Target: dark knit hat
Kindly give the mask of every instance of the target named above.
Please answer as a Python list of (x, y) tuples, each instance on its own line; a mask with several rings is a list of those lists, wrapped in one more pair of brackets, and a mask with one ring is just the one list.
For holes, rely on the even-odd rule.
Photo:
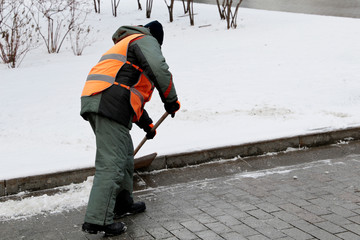
[(160, 22), (159, 22), (155, 20), (145, 25), (144, 27), (149, 28), (151, 35), (155, 38), (156, 38), (159, 44), (162, 45), (164, 36), (163, 28)]

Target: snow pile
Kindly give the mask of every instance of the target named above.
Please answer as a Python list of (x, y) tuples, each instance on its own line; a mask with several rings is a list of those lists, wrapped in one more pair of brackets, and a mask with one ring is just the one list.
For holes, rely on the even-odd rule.
[[(93, 181), (93, 177), (89, 177), (84, 183), (78, 184), (73, 184), (63, 187), (57, 188), (59, 189), (59, 193), (50, 196), (46, 194), (39, 196), (34, 196), (20, 200), (9, 200), (5, 202), (0, 202), (0, 220), (5, 220), (14, 219), (12, 220), (27, 218), (38, 214), (51, 213), (59, 213), (64, 211), (68, 211), (74, 209), (84, 206), (88, 203), (88, 200)], [(20, 193), (16, 196), (20, 196), (25, 193)]]
[[(0, 180), (12, 178), (93, 166), (95, 151), (94, 137), (89, 124), (80, 117), (80, 94), (88, 72), (106, 50), (112, 46), (111, 35), (121, 25), (143, 24), (156, 19), (163, 23), (165, 34), (163, 51), (172, 72), (182, 108), (174, 119), (168, 118), (160, 127), (154, 140), (148, 141), (139, 152), (140, 156), (156, 151), (161, 155), (296, 135), (312, 132), (359, 126), (360, 80), (360, 20), (356, 19), (275, 12), (240, 8), (238, 15), (238, 29), (226, 31), (226, 23), (220, 20), (215, 5), (194, 4), (196, 26), (190, 27), (188, 17), (183, 17), (182, 2), (175, 2), (174, 23), (169, 23), (166, 5), (161, 1), (154, 2), (152, 18), (146, 20), (144, 11), (138, 11), (136, 1), (125, 0), (120, 3), (119, 17), (112, 17), (110, 6), (103, 4), (101, 15), (92, 13), (87, 20), (94, 28), (93, 36), (95, 40), (92, 45), (84, 50), (83, 56), (77, 57), (73, 55), (69, 46), (65, 45), (59, 54), (49, 55), (43, 47), (30, 52), (18, 69), (10, 69), (0, 64), (1, 87), (0, 104)], [(155, 92), (153, 99), (146, 107), (155, 122), (165, 110)], [(141, 141), (144, 133), (135, 126), (132, 132), (135, 147)], [(198, 28), (205, 25), (211, 26)]]

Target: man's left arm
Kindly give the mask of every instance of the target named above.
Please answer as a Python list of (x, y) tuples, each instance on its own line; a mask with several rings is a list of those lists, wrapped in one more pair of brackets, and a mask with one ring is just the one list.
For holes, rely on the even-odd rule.
[(136, 52), (138, 60), (140, 61), (140, 65), (147, 77), (153, 82), (159, 93), (161, 99), (164, 104), (169, 104), (177, 101), (178, 100), (176, 91), (171, 72), (169, 71), (169, 67), (165, 60), (160, 47), (156, 39), (150, 36), (147, 36), (143, 38), (136, 41), (139, 47)]
[(154, 127), (152, 119), (150, 118), (146, 110), (144, 109), (143, 113), (140, 118), (138, 122), (135, 122), (135, 123), (138, 127), (142, 129), (147, 133), (146, 136), (147, 139), (152, 139), (154, 138), (156, 134), (156, 130), (152, 131), (150, 130)]

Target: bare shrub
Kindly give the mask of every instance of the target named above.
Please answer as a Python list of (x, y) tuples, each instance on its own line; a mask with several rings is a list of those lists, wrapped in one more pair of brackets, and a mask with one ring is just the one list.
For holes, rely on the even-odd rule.
[(46, 46), (49, 53), (57, 53), (60, 51), (62, 44), (66, 37), (73, 27), (75, 19), (72, 18), (71, 10), (73, 5), (75, 4), (76, 0), (59, 1), (55, 0), (33, 0), (33, 8), (31, 12), (39, 34), (43, 40)]
[(117, 12), (118, 6), (120, 2), (120, 0), (111, 0), (112, 8), (112, 13), (114, 17), (117, 17)]
[(92, 43), (93, 39), (91, 39), (90, 35), (93, 30), (92, 26), (84, 26), (84, 22), (86, 21), (87, 15), (91, 12), (90, 7), (85, 0), (77, 0), (71, 5), (70, 10), (71, 14), (70, 19), (74, 19), (73, 26), (70, 32), (69, 31), (69, 36), (71, 44), (71, 48), (74, 54), (78, 56), (82, 55), (83, 50)]
[(152, 9), (153, 1), (154, 0), (146, 0), (146, 17), (149, 18), (150, 18)]
[(142, 6), (141, 5), (140, 0), (137, 0), (138, 4), (138, 10), (142, 10)]
[(1, 0), (0, 3), (0, 57), (3, 62), (12, 68), (19, 66), (22, 61), (27, 53), (34, 47), (33, 43), (36, 42), (36, 37), (35, 28), (31, 21), (31, 17), (28, 8), (24, 4), (24, 0), (12, 1), (7, 1)]
[(220, 0), (216, 0), (217, 2), (218, 9), (220, 16), (221, 19), (225, 19), (227, 22), (227, 29), (230, 29), (230, 27), (235, 28), (237, 27), (237, 22), (236, 24), (238, 10), (240, 5), (242, 2), (242, 0), (239, 0), (237, 4), (236, 5), (235, 10), (236, 11), (232, 12), (232, 8), (233, 0), (222, 0), (222, 2), (220, 5)]
[(70, 36), (71, 46), (73, 53), (77, 56), (78, 56), (82, 55), (83, 51), (86, 47), (91, 45), (92, 41), (89, 37), (92, 30), (90, 26), (85, 27), (85, 28), (79, 25), (76, 26), (76, 27), (72, 29), (69, 35)]
[(189, 13), (190, 25), (193, 26), (194, 26), (194, 17), (193, 4), (193, 0), (187, 0), (187, 8)]
[(102, 0), (93, 0), (94, 7), (95, 13), (100, 13), (100, 1)]
[(169, 21), (172, 22), (173, 22), (173, 14), (174, 0), (170, 0), (170, 3), (168, 4), (167, 0), (164, 0), (167, 6), (169, 13)]

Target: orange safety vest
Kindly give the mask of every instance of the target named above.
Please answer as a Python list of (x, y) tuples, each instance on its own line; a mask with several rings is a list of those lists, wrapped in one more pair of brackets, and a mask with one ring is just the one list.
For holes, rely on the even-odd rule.
[[(89, 73), (81, 96), (91, 96), (99, 93), (105, 90), (114, 84), (122, 86), (130, 91), (130, 103), (134, 111), (133, 123), (139, 121), (144, 109), (144, 104), (150, 100), (155, 85), (146, 77), (141, 68), (127, 61), (127, 51), (130, 42), (144, 35), (145, 34), (133, 34), (120, 41), (104, 54), (102, 56), (99, 62), (93, 67)], [(129, 64), (141, 72), (138, 81), (133, 86), (129, 86), (116, 82), (115, 82), (117, 74), (124, 64)]]

